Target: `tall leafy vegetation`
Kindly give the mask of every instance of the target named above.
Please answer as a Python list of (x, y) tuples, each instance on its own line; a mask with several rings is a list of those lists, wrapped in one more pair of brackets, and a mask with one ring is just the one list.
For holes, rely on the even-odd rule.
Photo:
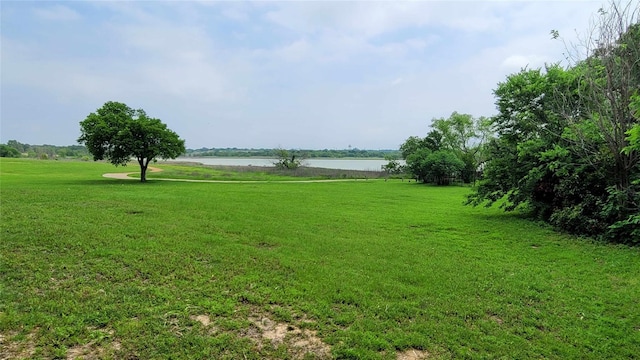
[(101, 160), (106, 159), (113, 164), (126, 166), (132, 157), (136, 159), (141, 169), (141, 182), (146, 182), (146, 171), (149, 163), (157, 157), (168, 159), (177, 157), (185, 152), (185, 142), (174, 132), (158, 119), (148, 117), (143, 109), (135, 110), (122, 103), (114, 102), (107, 102), (101, 108), (87, 116), (85, 120), (80, 123), (82, 133), (78, 141), (84, 144), (93, 156), (94, 160)]
[(408, 171), (421, 182), (431, 182), (441, 185), (446, 185), (456, 178), (468, 183), (475, 181), (478, 171), (485, 159), (484, 144), (490, 136), (489, 121), (485, 117), (475, 118), (471, 115), (454, 112), (447, 118), (432, 119), (432, 130), (423, 138), (413, 136), (409, 137), (400, 147), (401, 154), (406, 161)]
[(490, 205), (499, 202), (507, 211), (525, 206), (535, 215), (561, 229), (574, 233), (605, 238), (615, 242), (640, 244), (640, 148), (638, 144), (638, 129), (640, 125), (640, 61), (640, 27), (638, 23), (639, 5), (631, 2), (625, 7), (612, 3), (609, 9), (600, 11), (595, 28), (583, 45), (586, 55), (566, 68), (551, 64), (543, 69), (525, 69), (510, 76), (496, 88), (498, 114), (490, 120), (497, 135), (488, 145), (488, 160), (485, 167), (484, 179), (469, 199), (469, 203)]

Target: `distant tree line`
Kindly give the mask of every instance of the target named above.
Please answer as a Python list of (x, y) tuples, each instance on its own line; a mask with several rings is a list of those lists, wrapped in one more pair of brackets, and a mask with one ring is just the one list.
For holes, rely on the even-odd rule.
[(88, 160), (89, 153), (86, 147), (81, 145), (58, 146), (52, 145), (32, 145), (18, 142), (17, 140), (10, 140), (5, 144), (0, 144), (0, 157), (15, 157), (13, 158), (23, 157), (47, 159), (64, 158), (81, 158), (86, 157)]
[[(356, 148), (339, 150), (335, 149), (311, 150), (298, 150), (290, 149), (286, 151), (297, 153), (304, 158), (384, 158), (390, 155), (395, 155), (397, 156), (401, 153), (397, 150), (365, 150)], [(201, 148), (199, 149), (187, 149), (187, 156), (197, 157), (195, 156), (205, 156), (230, 157), (254, 157), (277, 158), (280, 156), (283, 149), (279, 148), (271, 149), (222, 148)]]
[[(24, 144), (14, 140), (9, 140), (7, 144), (0, 144), (0, 157), (28, 157), (37, 158), (45, 156), (49, 158), (75, 158), (90, 157), (91, 155), (85, 146), (81, 145), (60, 146), (50, 145), (36, 145)], [(365, 150), (356, 148), (339, 150), (334, 149), (312, 150), (295, 150), (291, 149), (286, 151), (297, 154), (301, 159), (314, 158), (397, 158), (401, 155), (399, 150)], [(198, 149), (186, 149), (186, 156), (196, 157), (203, 156), (232, 157), (250, 157), (279, 158), (284, 149), (278, 148), (271, 149), (235, 148), (202, 148)]]

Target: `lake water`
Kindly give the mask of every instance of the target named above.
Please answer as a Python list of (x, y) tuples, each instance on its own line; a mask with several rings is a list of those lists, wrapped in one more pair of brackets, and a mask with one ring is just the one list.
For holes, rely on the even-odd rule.
[[(302, 161), (304, 166), (323, 168), (349, 170), (381, 171), (382, 166), (389, 162), (383, 159), (335, 159), (313, 158)], [(248, 166), (273, 166), (275, 159), (259, 158), (233, 158), (211, 157), (181, 157), (172, 161), (182, 161), (197, 162), (206, 165)]]

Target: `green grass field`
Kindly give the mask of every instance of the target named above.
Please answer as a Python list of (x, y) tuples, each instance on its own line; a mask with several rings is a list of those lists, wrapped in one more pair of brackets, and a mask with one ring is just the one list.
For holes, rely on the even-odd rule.
[[(477, 358), (628, 359), (640, 355), (640, 249), (601, 244), (561, 235), (545, 227), (495, 209), (474, 208), (461, 205), (470, 188), (427, 186), (395, 180), (360, 180), (326, 183), (198, 183), (102, 179), (105, 172), (136, 171), (137, 167), (117, 168), (104, 163), (2, 159), (0, 163), (1, 209), (0, 274), (0, 358), (231, 359), (440, 359)], [(159, 165), (169, 171), (172, 165)]]

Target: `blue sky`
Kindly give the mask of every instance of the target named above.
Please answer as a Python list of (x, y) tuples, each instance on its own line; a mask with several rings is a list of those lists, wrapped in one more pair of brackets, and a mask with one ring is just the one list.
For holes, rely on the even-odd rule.
[[(446, 117), (454, 111), (487, 117), (496, 113), (492, 91), (510, 73), (564, 60), (568, 44), (580, 42), (576, 34), (587, 34), (591, 18), (603, 4), (598, 1), (390, 1), (368, 2), (323, 1), (251, 2), (179, 1), (39, 1), (1, 1), (1, 143), (13, 139), (24, 143), (64, 145), (76, 144), (80, 121), (108, 101), (120, 101), (160, 119), (185, 139), (188, 148), (215, 147), (292, 148), (319, 149), (328, 148), (395, 149), (410, 135), (426, 136), (432, 118)], [(559, 30), (564, 41), (550, 39), (550, 30)]]

